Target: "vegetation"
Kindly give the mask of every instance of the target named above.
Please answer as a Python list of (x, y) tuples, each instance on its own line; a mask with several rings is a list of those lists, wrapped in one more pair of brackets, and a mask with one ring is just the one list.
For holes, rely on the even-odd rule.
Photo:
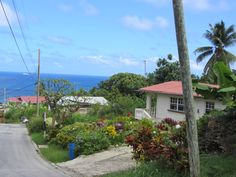
[[(211, 154), (210, 155), (204, 154), (205, 155), (201, 155), (201, 177), (232, 177), (236, 176), (236, 172), (235, 165), (236, 156), (227, 156), (223, 155)], [(135, 168), (130, 170), (117, 172), (102, 176), (105, 177), (147, 177), (145, 176), (152, 177), (188, 177), (188, 175), (184, 175), (180, 173), (175, 173), (177, 172), (172, 169), (168, 168), (164, 165), (161, 163), (157, 162), (153, 162), (143, 163), (139, 166)]]
[(45, 140), (44, 136), (42, 132), (34, 132), (36, 133), (31, 133), (30, 135), (33, 141), (38, 145), (43, 145), (47, 143), (46, 138)]
[(54, 163), (57, 163), (67, 161), (69, 160), (68, 150), (67, 149), (63, 149), (59, 146), (53, 145), (49, 145), (48, 148), (41, 148), (40, 150), (43, 156), (44, 157), (48, 160)]
[(155, 161), (151, 162), (145, 163), (141, 163), (138, 167), (126, 171), (122, 171), (113, 173), (106, 175), (102, 176), (105, 177), (186, 177), (182, 175), (184, 174), (175, 173), (177, 172), (166, 167), (166, 166), (161, 163), (159, 163)]
[(173, 59), (171, 54), (170, 53), (167, 57), (167, 59), (165, 58), (160, 58), (157, 62), (157, 67), (156, 69), (153, 73), (149, 73), (147, 77), (147, 78), (149, 85), (151, 85), (165, 82), (170, 81), (177, 80), (181, 80), (180, 75), (180, 66), (179, 61), (174, 61), (173, 63), (172, 59)]
[(203, 75), (207, 75), (208, 81), (211, 83), (216, 83), (216, 78), (213, 72), (212, 71), (213, 66), (217, 61), (221, 61), (229, 67), (231, 66), (229, 65), (236, 61), (236, 56), (231, 53), (224, 48), (226, 48), (232, 46), (236, 43), (236, 33), (234, 30), (234, 26), (232, 25), (227, 28), (222, 20), (220, 23), (216, 23), (214, 26), (210, 24), (210, 29), (205, 32), (207, 33), (204, 33), (204, 37), (213, 45), (211, 46), (207, 46), (201, 47), (195, 50), (195, 54), (199, 54), (196, 60), (199, 62), (203, 61), (205, 58), (210, 57), (203, 71)]
[[(76, 107), (75, 110), (77, 110), (77, 107), (78, 103), (74, 102), (76, 103), (72, 106), (73, 105), (68, 106), (68, 104), (62, 104), (64, 103), (58, 104), (58, 103), (63, 97), (67, 95), (71, 95), (74, 91), (73, 85), (68, 81), (67, 80), (59, 79), (47, 79), (49, 80), (44, 80), (40, 82), (40, 94), (43, 96), (45, 96), (46, 101), (51, 110), (53, 115), (52, 124), (53, 128), (55, 126), (55, 122), (59, 123), (60, 124), (64, 122), (65, 118), (67, 113), (71, 113), (73, 111), (69, 108), (73, 108)], [(69, 111), (67, 110), (70, 109)]]

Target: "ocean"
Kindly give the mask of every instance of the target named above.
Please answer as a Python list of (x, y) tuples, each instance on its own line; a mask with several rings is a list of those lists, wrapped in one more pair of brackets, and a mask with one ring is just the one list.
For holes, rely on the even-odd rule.
[[(36, 89), (37, 75), (35, 74), (29, 74), (17, 72), (0, 72), (0, 102), (4, 102), (7, 98), (21, 96), (29, 96), (36, 95)], [(76, 75), (54, 74), (48, 74), (42, 73), (40, 76), (41, 80), (48, 79), (64, 79), (69, 81), (74, 85), (76, 90), (78, 90), (82, 88), (88, 91), (89, 90), (94, 87), (99, 83), (109, 78), (110, 77), (100, 76), (94, 76)]]

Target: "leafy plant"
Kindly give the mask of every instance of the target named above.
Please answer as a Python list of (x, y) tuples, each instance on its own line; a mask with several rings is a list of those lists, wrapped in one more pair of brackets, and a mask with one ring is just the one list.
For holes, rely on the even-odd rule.
[[(188, 154), (186, 138), (185, 129), (186, 128), (184, 123), (181, 123), (180, 129), (175, 128), (174, 124), (168, 124), (163, 122), (158, 124), (147, 122), (143, 122), (143, 125), (137, 129), (133, 134), (127, 136), (126, 141), (127, 144), (133, 147), (134, 154), (134, 158), (139, 161), (144, 161), (157, 160), (166, 164), (180, 171), (185, 171), (188, 167)], [(169, 120), (168, 118), (168, 122), (174, 122)]]

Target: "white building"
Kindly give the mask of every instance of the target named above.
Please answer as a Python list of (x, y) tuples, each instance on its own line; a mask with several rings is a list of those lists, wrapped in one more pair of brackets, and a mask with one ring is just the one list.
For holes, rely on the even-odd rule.
[[(180, 121), (185, 120), (184, 108), (183, 97), (183, 92), (182, 85), (181, 81), (171, 81), (147, 87), (142, 88), (139, 90), (146, 93), (146, 109), (138, 108), (135, 111), (135, 119), (149, 118), (153, 118), (156, 120), (161, 120), (165, 118), (171, 118), (175, 120)], [(193, 93), (195, 104), (195, 109), (197, 118), (199, 118), (206, 113), (214, 109), (222, 110), (226, 107), (220, 101), (216, 100), (206, 100), (200, 95)], [(201, 85), (206, 85), (212, 88), (218, 88), (218, 85), (206, 84)]]

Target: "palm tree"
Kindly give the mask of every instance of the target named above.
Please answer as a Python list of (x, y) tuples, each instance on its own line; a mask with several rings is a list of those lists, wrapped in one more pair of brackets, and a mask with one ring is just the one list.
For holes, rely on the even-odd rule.
[(204, 68), (203, 73), (203, 75), (210, 79), (210, 82), (215, 82), (214, 75), (213, 71), (212, 70), (214, 63), (218, 61), (223, 61), (229, 68), (231, 64), (236, 61), (236, 56), (229, 52), (229, 51), (225, 50), (225, 48), (232, 46), (236, 43), (236, 33), (234, 30), (234, 25), (232, 25), (227, 28), (226, 29), (225, 24), (222, 20), (220, 23), (216, 23), (214, 26), (210, 24), (210, 30), (207, 30), (205, 34), (204, 32), (204, 37), (209, 40), (212, 45), (213, 46), (206, 46), (198, 48), (194, 51), (195, 54), (199, 54), (196, 60), (197, 62), (198, 63), (202, 61), (206, 58), (210, 56), (210, 57)]

